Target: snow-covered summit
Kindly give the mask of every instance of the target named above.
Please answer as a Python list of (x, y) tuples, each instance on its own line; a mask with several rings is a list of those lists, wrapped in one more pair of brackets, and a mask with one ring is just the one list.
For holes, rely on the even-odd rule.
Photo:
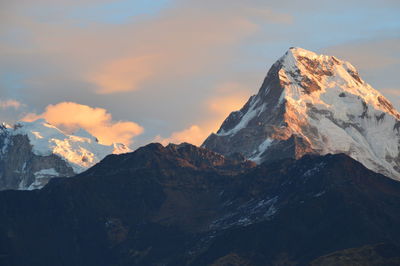
[(59, 156), (70, 164), (73, 168), (75, 173), (79, 173), (97, 163), (107, 155), (113, 153), (117, 153), (130, 152), (129, 148), (122, 149), (116, 148), (112, 145), (104, 145), (99, 143), (96, 137), (95, 137), (83, 129), (79, 129), (75, 134), (68, 134), (47, 122), (43, 119), (39, 119), (33, 122), (20, 122), (16, 123), (13, 129), (10, 129), (12, 135), (27, 135), (33, 150), (34, 154), (41, 156), (47, 156), (51, 154), (54, 154)]
[[(313, 52), (300, 48), (290, 48), (278, 62), (278, 64), (282, 64), (282, 68), (279, 72), (279, 78), (286, 87), (282, 95), (282, 99), (297, 101), (302, 103), (314, 101), (315, 104), (325, 104), (325, 106), (332, 104), (343, 104), (343, 101), (334, 96), (338, 93), (347, 92), (355, 96), (362, 98), (366, 103), (383, 112), (387, 112), (400, 119), (400, 115), (385, 98), (384, 96), (361, 79), (355, 67), (350, 63), (346, 61), (342, 61), (333, 56), (319, 55)], [(345, 105), (348, 106), (348, 101), (345, 101)], [(333, 106), (340, 108), (341, 106)]]
[(400, 132), (400, 114), (384, 96), (361, 79), (355, 67), (349, 63), (332, 56), (322, 55), (300, 48), (290, 48), (270, 69), (257, 95), (252, 96), (241, 110), (231, 113), (222, 125), (218, 132), (209, 136), (202, 146), (227, 155), (236, 152), (241, 152), (248, 158), (257, 162), (261, 162), (286, 157), (293, 157), (298, 158), (307, 153), (325, 154), (330, 153), (346, 153), (369, 168), (394, 178), (400, 179)]
[(104, 145), (99, 143), (96, 137), (82, 129), (79, 130), (73, 134), (69, 134), (50, 124), (42, 119), (31, 122), (17, 122), (14, 126), (2, 125), (0, 132), (0, 189), (18, 188), (19, 189), (31, 189), (40, 188), (47, 183), (50, 178), (61, 176), (68, 176), (79, 173), (83, 171), (97, 163), (107, 155), (113, 153), (124, 153), (132, 151), (123, 144)]

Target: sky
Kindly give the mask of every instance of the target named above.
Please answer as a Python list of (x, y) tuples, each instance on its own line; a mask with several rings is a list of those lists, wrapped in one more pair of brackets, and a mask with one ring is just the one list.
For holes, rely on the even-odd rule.
[(189, 142), (199, 145), (212, 132), (217, 131), (224, 118), (232, 111), (240, 109), (250, 96), (257, 92), (270, 66), (292, 46), (301, 47), (319, 53), (329, 54), (350, 62), (358, 69), (362, 78), (386, 96), (396, 107), (400, 109), (400, 0), (340, 0), (336, 1), (240, 0), (57, 0), (0, 0), (0, 121), (14, 123), (19, 120), (31, 121), (42, 118), (70, 133), (82, 127), (97, 137), (103, 143), (121, 142), (135, 148), (149, 142), (174, 143)]

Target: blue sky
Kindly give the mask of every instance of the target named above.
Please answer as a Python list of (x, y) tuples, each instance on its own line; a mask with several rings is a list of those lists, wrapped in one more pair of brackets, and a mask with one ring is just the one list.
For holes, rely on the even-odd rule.
[[(64, 102), (74, 103), (71, 108), (90, 107), (92, 111), (105, 110), (103, 120), (97, 121), (111, 127), (120, 121), (129, 123), (126, 130), (120, 128), (120, 134), (130, 138), (134, 147), (156, 140), (184, 141), (191, 140), (196, 143), (216, 129), (229, 112), (240, 107), (250, 95), (256, 93), (269, 67), (291, 46), (298, 46), (317, 52), (331, 54), (351, 62), (356, 66), (364, 79), (387, 96), (396, 106), (400, 107), (400, 79), (398, 74), (400, 67), (400, 2), (391, 0), (377, 1), (299, 1), (222, 0), (218, 1), (170, 0), (150, 1), (134, 0), (40, 0), (34, 1), (22, 0), (0, 4), (0, 102), (17, 101), (21, 105), (1, 105), (0, 119), (11, 123), (30, 115), (46, 114), (48, 108)], [(132, 125), (140, 126), (142, 130), (135, 130)]]

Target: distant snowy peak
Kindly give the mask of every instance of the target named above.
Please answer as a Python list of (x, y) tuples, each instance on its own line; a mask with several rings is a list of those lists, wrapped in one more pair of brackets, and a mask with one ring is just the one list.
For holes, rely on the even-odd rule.
[(40, 119), (33, 122), (20, 122), (16, 123), (13, 129), (9, 129), (12, 135), (24, 135), (28, 136), (34, 154), (41, 156), (47, 156), (53, 154), (57, 155), (69, 163), (74, 170), (75, 173), (79, 173), (97, 163), (107, 155), (113, 153), (122, 153), (131, 151), (129, 148), (122, 144), (104, 145), (99, 143), (96, 137), (95, 137), (83, 129), (79, 129), (75, 134), (68, 134), (47, 122), (43, 119)]
[(307, 153), (325, 154), (330, 153), (346, 153), (373, 170), (400, 180), (400, 133), (400, 114), (385, 97), (361, 79), (356, 69), (348, 62), (340, 60), (333, 56), (321, 55), (299, 48), (290, 48), (270, 69), (257, 95), (252, 96), (242, 109), (230, 114), (216, 134), (211, 134), (202, 146), (226, 155), (241, 152), (246, 158), (258, 162), (268, 161), (288, 157), (298, 158)]
[(48, 183), (50, 179), (58, 177), (67, 177), (72, 176), (85, 170), (97, 163), (110, 153), (126, 153), (131, 151), (128, 147), (123, 144), (104, 145), (99, 143), (98, 139), (85, 130), (80, 129), (73, 134), (69, 134), (50, 124), (44, 120), (41, 119), (33, 122), (19, 122), (12, 126), (4, 124), (0, 124), (0, 190), (11, 189), (29, 190), (41, 188)]
[(132, 152), (132, 151), (129, 147), (122, 143), (114, 143), (113, 146), (113, 154), (121, 154), (125, 153)]

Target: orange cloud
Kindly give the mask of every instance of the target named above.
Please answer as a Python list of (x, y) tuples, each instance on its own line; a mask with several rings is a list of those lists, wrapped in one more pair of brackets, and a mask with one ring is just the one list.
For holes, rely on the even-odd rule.
[[(216, 89), (217, 93), (224, 95), (220, 96), (216, 96), (215, 98), (212, 98), (206, 102), (206, 106), (209, 111), (212, 115), (216, 121), (219, 121), (217, 127), (219, 127), (225, 118), (233, 111), (239, 110), (243, 106), (245, 102), (249, 97), (249, 92), (243, 89), (243, 85), (235, 83), (226, 83)], [(214, 128), (217, 130), (218, 128)]]
[[(169, 143), (177, 143), (188, 142), (197, 145), (201, 145), (204, 140), (213, 132), (217, 131), (226, 117), (233, 111), (239, 110), (244, 104), (248, 97), (248, 93), (242, 89), (242, 85), (234, 83), (226, 83), (216, 89), (216, 92), (224, 95), (210, 99), (204, 104), (205, 112), (210, 119), (200, 121), (200, 122), (192, 125), (181, 131), (173, 132), (168, 138), (162, 138), (161, 136), (157, 136), (154, 141), (159, 142), (166, 146)], [(232, 92), (232, 90), (236, 90), (236, 92)]]
[(41, 114), (36, 114), (32, 113), (25, 116), (22, 120), (27, 121), (33, 121), (40, 118), (43, 118), (52, 124), (71, 133), (81, 128), (82, 128), (98, 138), (100, 143), (109, 145), (113, 143), (121, 143), (128, 145), (132, 143), (132, 139), (143, 132), (143, 128), (134, 122), (122, 121), (116, 122), (112, 120), (112, 115), (102, 108), (95, 108), (85, 105), (78, 104), (73, 102), (62, 102), (57, 104), (47, 106), (45, 111)]
[(208, 131), (201, 128), (197, 125), (193, 125), (188, 128), (181, 131), (172, 133), (170, 137), (166, 138), (162, 138), (161, 136), (157, 136), (154, 141), (156, 142), (160, 142), (161, 144), (166, 145), (170, 143), (179, 143), (186, 142), (191, 143), (196, 145), (200, 145), (206, 136)]
[(142, 82), (146, 80), (154, 74), (155, 70), (154, 66), (157, 58), (157, 56), (147, 55), (130, 58), (124, 58), (115, 60), (103, 66), (95, 72), (89, 75), (88, 79), (99, 87), (98, 93), (103, 94), (136, 90)]
[[(244, 17), (209, 13), (206, 20), (204, 14), (195, 10), (188, 9), (183, 12), (170, 11), (159, 18), (130, 28), (123, 28), (120, 33), (123, 37), (124, 44), (119, 38), (112, 39), (113, 45), (121, 47), (121, 54), (102, 60), (86, 75), (85, 79), (96, 85), (96, 93), (107, 94), (118, 92), (125, 92), (140, 89), (148, 82), (149, 84), (160, 83), (189, 77), (210, 69), (210, 61), (223, 61), (228, 52), (227, 46), (236, 43), (258, 30), (258, 26)], [(130, 31), (135, 32), (133, 36)]]

